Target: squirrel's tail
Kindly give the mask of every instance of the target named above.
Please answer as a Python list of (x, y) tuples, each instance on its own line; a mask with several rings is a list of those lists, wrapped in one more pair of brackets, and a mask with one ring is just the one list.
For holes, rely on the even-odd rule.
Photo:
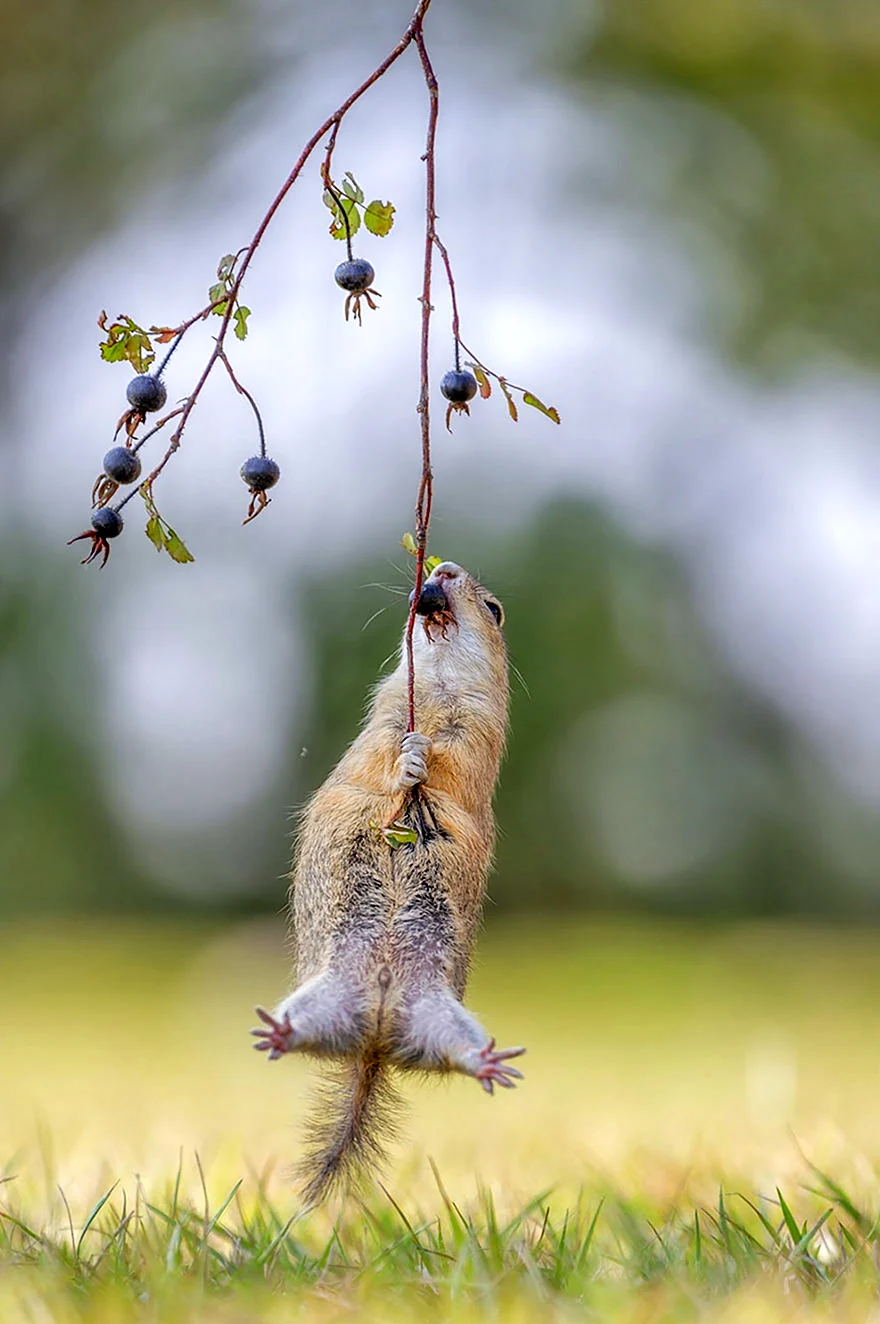
[(319, 1203), (335, 1186), (356, 1184), (365, 1171), (384, 1162), (385, 1156), (383, 1141), (395, 1136), (399, 1099), (391, 1085), (385, 1061), (377, 1049), (369, 1048), (363, 1057), (345, 1064), (341, 1072), (322, 1086), (315, 1106), (306, 1124), (307, 1153), (296, 1169), (307, 1203)]

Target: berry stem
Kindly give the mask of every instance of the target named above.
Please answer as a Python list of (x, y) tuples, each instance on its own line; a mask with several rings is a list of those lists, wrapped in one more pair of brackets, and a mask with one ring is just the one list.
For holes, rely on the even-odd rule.
[(166, 423), (183, 412), (185, 405), (181, 405), (168, 414), (152, 428), (141, 437), (137, 441), (131, 448), (132, 452), (135, 453), (142, 447), (144, 443), (164, 427)]
[(159, 366), (153, 374), (158, 380), (160, 378), (172, 356), (180, 343), (185, 333), (185, 329), (181, 329), (178, 333), (168, 349)]
[(260, 411), (252, 394), (238, 381), (231, 364), (224, 350), (220, 349), (220, 357), (236, 390), (246, 398), (250, 404), (256, 417), (260, 441), (260, 453), (262, 458), (267, 458), (267, 452), (264, 429)]
[(408, 732), (415, 731), (415, 672), (413, 650), (413, 638), (418, 602), (424, 580), (424, 567), (432, 505), (433, 479), (431, 464), (429, 396), (429, 366), (432, 262), (435, 240), (435, 144), (439, 105), (438, 83), (424, 42), (421, 18), (412, 36), (418, 50), (429, 98), (425, 154), (425, 242), (422, 291), (421, 295), (420, 392), (417, 410), (420, 417), (422, 468), (415, 509), (416, 533), (416, 581), (406, 629), (405, 640), (408, 675)]
[(435, 231), (434, 236), (434, 243), (439, 251), (445, 268), (450, 294), (452, 309), (452, 332), (454, 344), (454, 366), (456, 371), (461, 371), (460, 352), (460, 326), (455, 283), (448, 251)]
[(325, 188), (331, 195), (336, 203), (345, 231), (345, 238), (348, 261), (354, 261), (353, 254), (349, 216), (343, 204), (341, 196), (333, 183), (329, 173), (329, 160), (332, 153), (332, 146), (335, 141), (338, 124), (334, 126), (334, 130), (325, 160), (322, 166), (322, 177)]

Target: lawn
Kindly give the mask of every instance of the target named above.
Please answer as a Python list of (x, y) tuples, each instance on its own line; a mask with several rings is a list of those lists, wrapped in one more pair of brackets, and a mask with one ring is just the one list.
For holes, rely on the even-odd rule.
[(880, 1319), (880, 1198), (873, 1161), (879, 1154), (880, 934), (769, 926), (720, 927), (575, 921), (498, 923), (485, 935), (468, 1000), (500, 1042), (527, 1044), (522, 1088), (490, 1098), (467, 1080), (407, 1085), (408, 1125), (382, 1181), (365, 1199), (302, 1214), (288, 1176), (313, 1067), (291, 1059), (270, 1065), (248, 1046), (253, 1004), (274, 1002), (287, 983), (280, 922), (220, 927), (135, 923), (111, 926), (81, 920), (6, 929), (3, 948), (0, 1234), (0, 1321), (245, 1321), (346, 1318), (531, 1319), (773, 1321)]

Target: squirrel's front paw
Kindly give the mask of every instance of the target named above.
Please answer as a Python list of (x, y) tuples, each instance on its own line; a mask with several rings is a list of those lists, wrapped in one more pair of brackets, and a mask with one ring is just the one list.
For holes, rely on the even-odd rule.
[(408, 789), (419, 783), (424, 783), (428, 777), (427, 756), (433, 743), (430, 738), (417, 732), (411, 732), (404, 736), (401, 743), (401, 753), (398, 763), (398, 779), (401, 787)]

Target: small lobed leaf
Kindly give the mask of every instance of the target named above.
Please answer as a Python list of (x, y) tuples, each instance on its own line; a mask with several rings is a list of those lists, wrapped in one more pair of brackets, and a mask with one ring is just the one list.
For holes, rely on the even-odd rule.
[(405, 532), (400, 541), (400, 545), (413, 556), (417, 555), (418, 550), (416, 540), (410, 532)]
[(165, 344), (176, 338), (179, 333), (177, 328), (151, 326), (150, 333), (160, 344)]
[(345, 197), (341, 199), (341, 207), (333, 202), (334, 220), (329, 228), (332, 238), (342, 240), (346, 238), (346, 227), (342, 214), (343, 208), (348, 221), (349, 232), (352, 237), (358, 232), (361, 224), (361, 216), (356, 204), (352, 199)]
[(101, 343), (99, 347), (101, 356), (105, 361), (112, 362), (122, 361), (126, 359), (125, 342), (122, 340), (113, 341), (109, 340)]
[(435, 570), (438, 565), (442, 564), (444, 558), (436, 556), (425, 557), (424, 567), (429, 576)]
[(342, 189), (346, 197), (357, 203), (364, 203), (364, 194), (351, 172), (346, 172), (343, 180)]
[(129, 361), (140, 374), (146, 372), (156, 356), (149, 334), (129, 317), (121, 314), (115, 323), (108, 325), (106, 312), (102, 312), (98, 320), (99, 327), (107, 333), (105, 340), (99, 342), (99, 351), (103, 359), (110, 362)]
[(145, 531), (146, 535), (157, 551), (161, 552), (165, 545), (165, 538), (158, 515), (152, 515), (148, 520)]
[(183, 564), (194, 561), (194, 557), (174, 530), (168, 526), (164, 545), (167, 552), (175, 562)]
[(398, 821), (383, 828), (382, 835), (387, 844), (394, 850), (402, 845), (414, 843), (418, 840), (416, 831), (402, 822)]
[(556, 424), (560, 424), (561, 420), (558, 412), (555, 407), (549, 407), (544, 404), (531, 392), (525, 391), (522, 397), (523, 403), (536, 409), (549, 418)]
[(220, 280), (225, 282), (231, 274), (236, 261), (236, 254), (227, 254), (221, 260), (217, 268), (217, 275)]
[(394, 221), (395, 206), (390, 202), (384, 203), (379, 200), (373, 200), (364, 210), (364, 222), (370, 233), (379, 237), (384, 237), (391, 231)]
[(247, 322), (252, 310), (245, 306), (239, 306), (236, 310), (233, 320), (234, 324), (234, 332), (237, 338), (242, 341), (247, 337), (248, 331)]

